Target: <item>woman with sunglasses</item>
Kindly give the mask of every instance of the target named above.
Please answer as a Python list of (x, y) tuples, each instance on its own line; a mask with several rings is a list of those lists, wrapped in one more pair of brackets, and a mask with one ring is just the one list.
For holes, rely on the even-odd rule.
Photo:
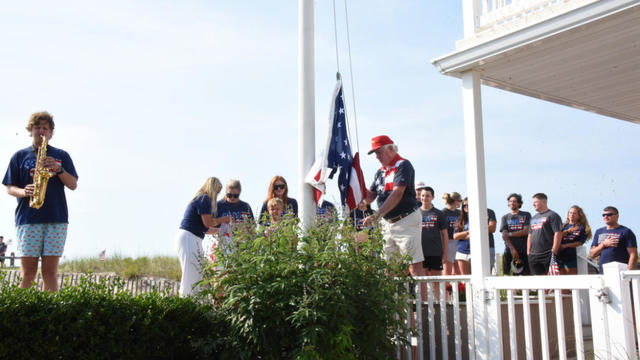
[(582, 208), (574, 204), (569, 210), (566, 219), (563, 225), (562, 236), (563, 236), (556, 259), (560, 275), (573, 275), (577, 274), (577, 255), (576, 248), (580, 246), (591, 237), (591, 229)]
[(239, 180), (230, 180), (226, 185), (226, 193), (224, 198), (217, 203), (218, 212), (220, 216), (231, 215), (233, 223), (240, 223), (253, 220), (253, 213), (249, 204), (239, 199), (241, 191), (241, 185)]
[(260, 213), (260, 224), (264, 225), (268, 225), (269, 221), (269, 216), (267, 202), (273, 198), (278, 198), (282, 200), (284, 207), (283, 215), (290, 214), (297, 218), (298, 214), (298, 205), (296, 200), (288, 197), (288, 188), (286, 180), (281, 176), (276, 176), (272, 178), (269, 187), (267, 197), (263, 203)]
[(201, 269), (204, 259), (202, 244), (205, 234), (212, 231), (214, 227), (231, 221), (231, 216), (215, 217), (217, 213), (217, 197), (222, 188), (220, 181), (215, 177), (209, 177), (196, 193), (187, 206), (176, 237), (176, 247), (182, 271), (182, 275), (180, 289), (180, 294), (184, 296), (197, 292), (197, 288), (193, 285), (202, 279)]

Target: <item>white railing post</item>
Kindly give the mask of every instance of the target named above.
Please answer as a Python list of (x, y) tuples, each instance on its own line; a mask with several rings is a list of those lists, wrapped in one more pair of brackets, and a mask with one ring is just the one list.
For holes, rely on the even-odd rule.
[(607, 305), (607, 317), (609, 332), (610, 346), (609, 350), (614, 358), (637, 359), (637, 352), (635, 348), (633, 317), (631, 307), (631, 300), (628, 281), (622, 281), (621, 272), (627, 270), (627, 264), (612, 262), (603, 265), (603, 277), (606, 287), (609, 291), (608, 295), (609, 301)]
[(474, 35), (476, 30), (478, 27), (478, 20), (481, 14), (482, 8), (482, 0), (463, 0), (463, 15), (464, 37), (470, 37)]
[[(580, 308), (581, 316), (583, 325), (587, 325), (591, 324), (588, 296), (588, 291), (584, 290), (579, 290), (580, 297), (580, 301), (582, 305)], [(586, 246), (581, 246), (576, 249), (578, 255), (577, 258), (577, 269), (579, 275), (588, 275), (588, 263), (586, 259), (588, 254), (588, 250)]]

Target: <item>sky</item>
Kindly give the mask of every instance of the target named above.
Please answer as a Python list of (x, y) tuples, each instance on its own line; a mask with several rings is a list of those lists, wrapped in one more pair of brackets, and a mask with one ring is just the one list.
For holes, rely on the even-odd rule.
[[(78, 189), (67, 193), (70, 222), (64, 258), (97, 257), (100, 251), (127, 256), (175, 255), (174, 238), (187, 203), (208, 176), (217, 176), (223, 183), (238, 178), (244, 187), (241, 196), (256, 212), (266, 196), (269, 180), (276, 174), (288, 179), (290, 196), (297, 198), (298, 1), (59, 1), (26, 1), (4, 3), (0, 18), (0, 163), (5, 170), (12, 153), (32, 143), (25, 126), (31, 113), (45, 109), (53, 114), (57, 126), (50, 143), (69, 152), (79, 175)], [(461, 1), (377, 0), (352, 0), (347, 4), (353, 70), (350, 74), (344, 1), (336, 0), (338, 61), (332, 1), (315, 1), (315, 34), (316, 154), (326, 141), (329, 109), (337, 68), (343, 73), (352, 147), (366, 154), (372, 136), (387, 134), (399, 147), (399, 153), (414, 164), (417, 181), (424, 181), (436, 190), (435, 206), (442, 208), (441, 193), (455, 191), (466, 194), (461, 80), (439, 74), (429, 61), (455, 50), (455, 41), (463, 37)], [(564, 219), (571, 204), (581, 205), (594, 229), (603, 226), (601, 208), (610, 204), (619, 208), (621, 223), (640, 233), (640, 216), (636, 192), (640, 187), (637, 165), (640, 152), (640, 126), (631, 123), (482, 86), (488, 206), (500, 216), (508, 212), (506, 196), (513, 191), (524, 195), (524, 210), (533, 213), (531, 195), (541, 191), (549, 196), (548, 206)], [(0, 196), (0, 232), (6, 240), (15, 238), (14, 219), (16, 200), (7, 194)], [(362, 155), (362, 168), (369, 185), (379, 164), (373, 156)], [(339, 202), (336, 182), (329, 184), (328, 200)], [(495, 241), (498, 252), (503, 249), (502, 241)]]

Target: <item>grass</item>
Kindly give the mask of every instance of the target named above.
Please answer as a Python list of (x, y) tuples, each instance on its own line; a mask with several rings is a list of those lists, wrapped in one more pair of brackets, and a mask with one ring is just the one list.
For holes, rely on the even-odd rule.
[(90, 272), (97, 273), (114, 273), (124, 278), (151, 277), (155, 277), (176, 280), (180, 280), (181, 274), (181, 270), (178, 258), (171, 256), (161, 256), (147, 257), (145, 256), (137, 258), (123, 257), (118, 254), (101, 261), (97, 258), (82, 258), (61, 262), (59, 266), (59, 273), (86, 273)]

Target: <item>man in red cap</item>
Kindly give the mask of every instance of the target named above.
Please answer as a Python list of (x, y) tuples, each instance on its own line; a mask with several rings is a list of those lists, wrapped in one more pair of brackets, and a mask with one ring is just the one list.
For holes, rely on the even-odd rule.
[(421, 263), (424, 259), (421, 242), (421, 229), (422, 221), (421, 214), (418, 210), (420, 205), (415, 196), (415, 170), (409, 161), (400, 157), (397, 151), (397, 147), (387, 135), (381, 135), (372, 138), (372, 147), (368, 154), (375, 153), (382, 166), (375, 174), (375, 178), (364, 200), (368, 204), (377, 198), (378, 211), (364, 219), (364, 226), (380, 220), (385, 241), (384, 254), (387, 259), (395, 254), (408, 255), (413, 259), (409, 270), (412, 275), (419, 276), (425, 274)]

